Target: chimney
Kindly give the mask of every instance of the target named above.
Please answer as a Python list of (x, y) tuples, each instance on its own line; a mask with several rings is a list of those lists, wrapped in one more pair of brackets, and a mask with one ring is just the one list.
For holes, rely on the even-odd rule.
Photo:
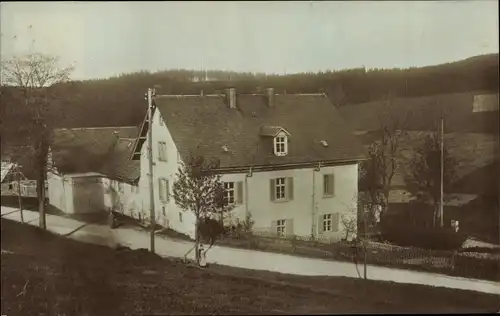
[(234, 88), (228, 88), (227, 91), (227, 97), (229, 108), (236, 108), (236, 89)]
[(270, 108), (274, 108), (275, 106), (274, 102), (274, 98), (275, 94), (274, 93), (274, 89), (272, 88), (267, 88), (267, 92), (268, 106)]

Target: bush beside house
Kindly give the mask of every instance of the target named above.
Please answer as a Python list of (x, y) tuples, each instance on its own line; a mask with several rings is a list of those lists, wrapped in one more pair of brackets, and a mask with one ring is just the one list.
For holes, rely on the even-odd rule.
[(459, 232), (456, 232), (450, 228), (430, 227), (423, 227), (382, 223), (382, 237), (389, 242), (402, 246), (416, 247), (425, 249), (444, 250), (454, 250), (460, 248), (467, 237), (463, 234)]

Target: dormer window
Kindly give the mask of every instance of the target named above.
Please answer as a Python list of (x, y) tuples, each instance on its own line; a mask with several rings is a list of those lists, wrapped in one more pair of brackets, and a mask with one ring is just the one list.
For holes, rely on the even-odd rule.
[[(284, 156), (288, 154), (288, 138), (291, 134), (282, 127), (278, 126), (262, 126), (260, 130), (260, 136), (262, 137), (269, 138), (269, 140), (273, 139), (272, 140), (273, 151), (276, 156)], [(270, 148), (270, 142), (268, 143)], [(271, 150), (271, 148), (268, 149)]]
[(283, 133), (281, 133), (275, 137), (274, 140), (274, 152), (276, 156), (285, 156), (287, 153), (287, 136)]

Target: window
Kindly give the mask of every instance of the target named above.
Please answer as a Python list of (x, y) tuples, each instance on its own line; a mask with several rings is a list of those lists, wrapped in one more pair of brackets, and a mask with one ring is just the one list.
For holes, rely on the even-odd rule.
[(225, 192), (224, 200), (225, 204), (234, 204), (235, 202), (235, 191), (234, 182), (224, 182), (224, 186)]
[(159, 193), (159, 197), (160, 201), (164, 202), (168, 202), (169, 200), (170, 195), (169, 194), (169, 184), (168, 180), (164, 178), (160, 178), (159, 181), (159, 187), (158, 191)]
[(323, 175), (323, 195), (327, 197), (330, 197), (334, 195), (334, 178), (333, 174), (327, 174)]
[(167, 161), (167, 151), (166, 142), (158, 142), (158, 159), (161, 161)]
[(159, 118), (159, 124), (160, 126), (164, 126), (164, 121), (162, 117), (160, 115)]
[(182, 216), (182, 212), (179, 212), (179, 222), (183, 223), (182, 222), (183, 220)]
[(287, 154), (287, 139), (285, 135), (279, 135), (274, 138), (274, 152), (276, 156), (283, 156)]
[(320, 233), (325, 232), (338, 232), (339, 230), (339, 213), (333, 213), (329, 214), (326, 214), (319, 216), (318, 221), (318, 229)]
[(270, 183), (270, 187), (271, 201), (288, 201), (293, 200), (293, 178), (289, 177), (288, 178), (280, 177), (281, 178), (271, 179)]
[(165, 218), (166, 214), (166, 210), (165, 206), (162, 206), (162, 214)]
[(276, 231), (278, 236), (285, 236), (286, 228), (286, 220), (282, 219), (283, 220), (278, 220), (276, 223)]
[(327, 231), (328, 232), (332, 231), (332, 214), (326, 214), (324, 215), (323, 216), (323, 231)]
[(284, 200), (286, 196), (285, 191), (286, 186), (285, 183), (285, 178), (277, 178), (276, 181), (276, 200)]

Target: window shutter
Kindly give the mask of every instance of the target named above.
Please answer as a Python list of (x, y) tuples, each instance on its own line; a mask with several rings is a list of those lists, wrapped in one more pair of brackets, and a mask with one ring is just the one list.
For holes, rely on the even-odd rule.
[(164, 194), (162, 180), (161, 178), (159, 179), (158, 180), (158, 188), (159, 198), (162, 202), (163, 200), (163, 192)]
[(169, 181), (167, 180), (165, 180), (165, 188), (166, 200), (168, 203), (170, 199), (169, 188)]
[(323, 221), (323, 215), (319, 215), (318, 218), (317, 223), (318, 221), (318, 229), (317, 227), (318, 234), (322, 234), (324, 232), (323, 228), (324, 230)]
[(329, 174), (328, 176), (329, 186), (329, 190), (328, 194), (333, 195), (335, 190), (334, 191), (335, 186), (334, 181), (334, 176), (333, 174)]
[(324, 195), (331, 196), (333, 196), (334, 192), (334, 175), (332, 174), (325, 174), (323, 177), (323, 189)]
[(287, 219), (286, 222), (285, 231), (285, 235), (286, 237), (290, 237), (294, 234), (293, 219)]
[(294, 197), (294, 190), (293, 181), (293, 177), (289, 177), (288, 179), (287, 177), (287, 185), (286, 183), (287, 191), (287, 200), (292, 201)]
[(339, 213), (333, 213), (332, 216), (332, 231), (334, 232), (338, 232), (339, 230)]
[(236, 204), (242, 204), (243, 202), (243, 182), (241, 181), (237, 182), (236, 183)]
[(271, 201), (275, 201), (275, 179), (270, 179), (270, 199)]
[(271, 234), (274, 236), (278, 235), (277, 234), (277, 221), (272, 221), (271, 224)]
[(329, 179), (328, 180), (328, 175), (323, 175), (323, 195), (326, 195), (327, 193), (327, 187), (328, 189), (327, 183)]

